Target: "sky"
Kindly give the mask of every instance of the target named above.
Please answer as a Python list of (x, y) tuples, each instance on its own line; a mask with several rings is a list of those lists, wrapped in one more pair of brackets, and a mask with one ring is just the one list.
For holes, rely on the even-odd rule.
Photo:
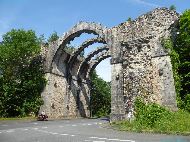
[[(125, 21), (130, 17), (134, 19), (141, 15), (146, 13), (157, 7), (168, 7), (175, 4), (177, 12), (181, 13), (185, 10), (190, 8), (190, 0), (0, 0), (0, 41), (2, 41), (2, 35), (14, 28), (15, 29), (19, 29), (21, 28), (27, 30), (31, 29), (35, 31), (38, 36), (43, 34), (47, 39), (55, 30), (60, 36), (65, 32), (72, 28), (74, 25), (80, 21), (94, 22), (99, 23), (107, 27), (112, 27), (117, 25)], [(111, 67), (109, 64), (109, 59), (103, 61), (98, 65), (96, 69), (98, 74), (106, 81), (110, 81), (111, 75)], [(76, 39), (72, 44), (76, 45), (80, 45), (84, 39), (92, 35), (83, 35), (81, 39)], [(90, 53), (90, 50), (86, 51)], [(92, 49), (96, 47), (91, 47)]]

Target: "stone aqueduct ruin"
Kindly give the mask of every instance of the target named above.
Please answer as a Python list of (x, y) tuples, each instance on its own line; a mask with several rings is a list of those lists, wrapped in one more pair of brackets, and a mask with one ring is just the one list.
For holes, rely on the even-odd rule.
[[(139, 17), (135, 20), (122, 23), (119, 25), (112, 28), (106, 28), (99, 24), (94, 23), (80, 22), (74, 26), (71, 30), (65, 33), (58, 41), (51, 43), (44, 53), (45, 61), (44, 65), (46, 77), (48, 81), (46, 86), (42, 94), (44, 105), (40, 107), (40, 111), (45, 110), (47, 114), (51, 118), (74, 117), (90, 117), (90, 101), (91, 83), (89, 79), (90, 74), (102, 60), (111, 57), (110, 63), (112, 68), (111, 73), (111, 120), (119, 120), (126, 119), (130, 109), (132, 111), (134, 99), (138, 96), (143, 96), (147, 102), (154, 102), (165, 106), (173, 110), (177, 109), (176, 100), (176, 96), (173, 75), (169, 52), (161, 46), (161, 39), (175, 36), (179, 15), (175, 11), (171, 11), (166, 8), (159, 8)], [(92, 33), (97, 36), (94, 38), (87, 40), (72, 54), (67, 53), (64, 49), (69, 42), (84, 33)], [(104, 45), (89, 54), (85, 59), (81, 59), (79, 56), (82, 51), (95, 43), (103, 43)], [(97, 55), (96, 59), (92, 58)]]

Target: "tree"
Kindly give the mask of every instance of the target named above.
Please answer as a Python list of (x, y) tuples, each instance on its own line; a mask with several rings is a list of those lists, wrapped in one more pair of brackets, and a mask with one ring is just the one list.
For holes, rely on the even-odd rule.
[(50, 36), (48, 40), (48, 42), (53, 42), (59, 39), (59, 35), (58, 37), (57, 32), (54, 31)]
[(0, 46), (0, 70), (2, 71), (2, 75), (0, 78), (0, 116), (6, 117), (13, 116), (20, 116), (27, 115), (32, 112), (37, 113), (39, 108), (42, 103), (41, 99), (40, 94), (46, 82), (44, 76), (43, 77), (42, 60), (40, 54), (40, 42), (36, 35), (34, 31), (30, 30), (26, 31), (21, 29), (17, 30), (14, 29), (4, 35), (3, 36), (3, 40)]
[(182, 103), (180, 106), (181, 108), (185, 108), (186, 109), (190, 112), (190, 10), (186, 10), (180, 17), (179, 24), (179, 31), (175, 41), (174, 42), (174, 49), (177, 55), (178, 55), (179, 61), (177, 71), (180, 79), (180, 83), (181, 87), (179, 91), (180, 96), (179, 96), (182, 101)]
[(174, 5), (172, 5), (168, 8), (171, 10), (176, 10), (176, 6)]
[(127, 20), (129, 22), (133, 21), (132, 20), (130, 16)]
[(104, 116), (109, 115), (109, 114), (111, 110), (111, 89), (110, 84), (105, 81), (97, 75), (95, 71), (94, 71), (91, 76), (92, 85), (91, 100), (90, 102), (92, 114), (94, 116), (99, 116), (97, 117)]

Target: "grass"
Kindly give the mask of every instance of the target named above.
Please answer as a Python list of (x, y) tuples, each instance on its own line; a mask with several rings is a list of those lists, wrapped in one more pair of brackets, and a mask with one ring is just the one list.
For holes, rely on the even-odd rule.
[(110, 125), (115, 128), (124, 131), (141, 132), (157, 133), (170, 134), (188, 135), (190, 135), (190, 114), (187, 112), (181, 111), (177, 111), (179, 112), (172, 113), (169, 119), (167, 118), (169, 117), (164, 117), (159, 120), (155, 122), (155, 124), (151, 126), (147, 125), (147, 123), (142, 121), (138, 120), (128, 121), (122, 121), (114, 122)]
[(0, 118), (0, 121), (13, 120), (36, 120), (36, 117), (11, 117), (7, 118)]

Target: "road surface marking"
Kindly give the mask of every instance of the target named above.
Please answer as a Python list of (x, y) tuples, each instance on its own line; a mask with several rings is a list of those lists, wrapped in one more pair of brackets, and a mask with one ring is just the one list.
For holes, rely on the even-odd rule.
[(69, 134), (59, 134), (65, 136)]
[(42, 129), (45, 129), (49, 127), (47, 127), (42, 127)]
[[(94, 139), (105, 140), (110, 141), (114, 141), (127, 142), (136, 142), (133, 140), (127, 140), (117, 139), (113, 139), (109, 138), (111, 139), (107, 138), (95, 137), (90, 137), (88, 138)], [(93, 142), (94, 142), (94, 141), (93, 140)], [(97, 142), (98, 142), (98, 141), (97, 140)], [(99, 142), (100, 142), (100, 141), (99, 140)]]
[(50, 132), (48, 133), (55, 135), (59, 133)]
[(37, 125), (39, 123), (34, 123), (32, 124)]
[(74, 127), (78, 125), (70, 125)]
[(9, 125), (1, 125), (5, 127)]
[(38, 128), (33, 128), (34, 130), (38, 130)]
[(73, 137), (76, 135), (69, 135)]
[(107, 140), (109, 138), (96, 138), (98, 139), (102, 139)]
[(14, 130), (8, 130), (5, 132), (9, 133), (14, 132)]
[(96, 139), (99, 137), (90, 137), (88, 138)]

